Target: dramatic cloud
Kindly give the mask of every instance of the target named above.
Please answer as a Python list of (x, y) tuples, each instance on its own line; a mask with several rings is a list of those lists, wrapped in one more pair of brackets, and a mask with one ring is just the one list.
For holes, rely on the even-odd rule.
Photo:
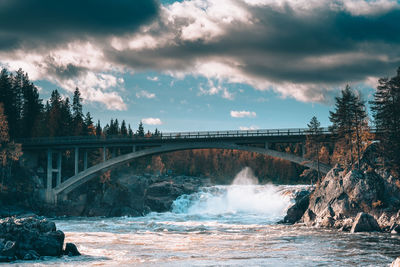
[(158, 12), (158, 3), (154, 0), (136, 0), (132, 1), (120, 0), (87, 0), (83, 1), (79, 0), (2, 0), (0, 3), (0, 49), (29, 48), (33, 48), (42, 45), (48, 47), (49, 44), (57, 44), (79, 39), (89, 39), (95, 37), (103, 37), (113, 35), (120, 35), (131, 33), (144, 23), (156, 16)]
[(153, 93), (147, 92), (149, 91), (142, 90), (141, 91), (136, 93), (136, 97), (139, 98), (144, 98), (151, 99), (156, 97), (157, 96)]
[(141, 121), (144, 123), (142, 124), (149, 125), (161, 125), (162, 123), (162, 122), (159, 118), (155, 118), (149, 117), (151, 118), (143, 118)]
[(251, 118), (255, 118), (256, 116), (256, 112), (248, 111), (231, 111), (230, 113), (231, 117), (236, 118), (244, 118), (246, 117)]
[[(200, 86), (199, 95), (214, 95), (233, 100), (236, 93), (229, 88), (229, 84), (245, 83), (259, 90), (271, 90), (283, 97), (291, 97), (301, 101), (328, 102), (345, 83), (363, 83), (369, 85), (379, 77), (390, 75), (400, 64), (400, 4), (394, 0), (276, 0), (187, 0), (161, 6), (154, 0), (137, 0), (133, 1), (119, 0), (60, 1), (42, 0), (0, 0), (0, 63), (13, 69), (21, 67), (36, 79), (47, 79), (70, 91), (72, 86), (78, 85), (92, 101), (103, 101), (102, 97), (93, 97), (92, 90), (105, 94), (114, 93), (122, 100), (123, 82), (118, 82), (123, 73), (142, 71), (158, 71), (179, 79), (188, 75), (206, 77), (210, 83)], [(110, 93), (103, 84), (110, 84), (110, 79), (101, 75), (112, 75), (118, 81)], [(90, 83), (82, 80), (89, 76), (94, 77)], [(123, 102), (116, 106), (123, 109)], [(155, 77), (148, 77), (155, 81)]]
[[(398, 2), (390, 0), (367, 1), (357, 0), (321, 1), (295, 0), (291, 1), (249, 0), (195, 0), (178, 2), (162, 8), (160, 18), (156, 23), (123, 42), (107, 51), (108, 59), (117, 63), (137, 69), (154, 69), (178, 75), (199, 75), (229, 83), (246, 83), (260, 90), (273, 90), (285, 97), (292, 97), (301, 101), (328, 101), (337, 92), (333, 91), (345, 83), (361, 82), (392, 72), (400, 63), (400, 35), (393, 33), (400, 32), (400, 11)], [(205, 94), (217, 94), (215, 87), (203, 92)]]

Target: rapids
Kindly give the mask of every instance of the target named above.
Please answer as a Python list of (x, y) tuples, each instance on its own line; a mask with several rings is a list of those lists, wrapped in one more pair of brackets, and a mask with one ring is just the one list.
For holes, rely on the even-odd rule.
[(65, 232), (67, 242), (74, 242), (83, 255), (78, 257), (49, 258), (45, 260), (30, 262), (17, 262), (13, 264), (25, 266), (169, 266), (349, 266), (386, 266), (395, 258), (400, 255), (400, 237), (387, 234), (374, 233), (352, 234), (300, 226), (290, 226), (277, 224), (291, 204), (291, 192), (305, 188), (301, 186), (258, 185), (256, 179), (249, 168), (245, 168), (236, 176), (232, 185), (207, 187), (194, 194), (181, 196), (174, 201), (172, 211), (164, 213), (151, 213), (144, 217), (94, 218), (55, 218), (57, 228)]

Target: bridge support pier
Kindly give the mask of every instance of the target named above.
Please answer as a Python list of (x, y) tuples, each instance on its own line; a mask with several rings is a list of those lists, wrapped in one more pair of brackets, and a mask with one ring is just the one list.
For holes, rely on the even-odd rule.
[(86, 149), (84, 152), (84, 157), (83, 162), (84, 166), (84, 170), (86, 170), (88, 166), (88, 153)]
[(47, 203), (51, 203), (52, 201), (52, 163), (52, 149), (48, 149), (47, 154), (47, 173), (46, 192), (46, 201)]
[(106, 146), (104, 146), (103, 149), (103, 162), (107, 161), (106, 160), (106, 152), (107, 154)]
[(63, 153), (59, 152), (57, 154), (57, 171), (56, 169), (57, 174), (56, 185), (57, 187), (60, 183), (61, 185), (61, 174), (62, 158), (62, 154)]
[(77, 175), (79, 171), (79, 148), (77, 147), (75, 147), (75, 152), (74, 163), (75, 171), (75, 175)]
[(61, 176), (62, 158), (62, 154), (61, 152), (57, 152), (57, 168), (53, 170), (53, 151), (52, 149), (48, 149), (47, 154), (47, 173), (46, 194), (46, 202), (50, 204), (54, 204), (56, 200), (55, 197), (53, 189), (53, 173), (55, 172), (57, 173), (56, 182), (56, 186), (60, 185), (61, 183)]
[(267, 142), (265, 142), (264, 147), (265, 149), (269, 149), (269, 143)]
[(136, 152), (136, 148), (137, 149), (135, 144), (134, 146), (133, 144), (132, 148), (132, 152)]

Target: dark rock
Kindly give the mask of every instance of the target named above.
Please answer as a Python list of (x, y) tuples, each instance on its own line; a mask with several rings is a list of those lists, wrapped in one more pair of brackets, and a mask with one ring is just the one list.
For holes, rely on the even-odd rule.
[(292, 224), (295, 223), (301, 219), (309, 204), (309, 200), (310, 192), (306, 191), (300, 191), (302, 192), (298, 194), (295, 199), (295, 203), (293, 206), (288, 209), (287, 214), (284, 218), (283, 221), (284, 223), (288, 223)]
[(371, 232), (376, 231), (380, 233), (381, 229), (378, 224), (374, 217), (366, 213), (360, 212), (356, 217), (350, 232), (352, 233), (359, 232)]
[(81, 254), (78, 250), (75, 244), (71, 243), (66, 243), (66, 247), (64, 251), (64, 255), (73, 256), (80, 256)]
[(43, 256), (58, 256), (62, 255), (64, 239), (65, 237), (63, 232), (58, 230), (59, 231), (44, 233), (45, 234), (39, 236), (33, 244), (33, 246), (38, 253)]
[(2, 260), (5, 261), (13, 260), (17, 257), (19, 259), (34, 260), (39, 258), (42, 256), (60, 256), (63, 254), (64, 232), (57, 230), (55, 224), (41, 217), (35, 216), (36, 217), (21, 218), (11, 217), (0, 220), (0, 247), (2, 247), (0, 254), (3, 258)]
[(1, 252), (0, 253), (1, 256), (12, 257), (14, 257), (16, 253), (17, 248), (16, 243), (17, 242), (11, 241), (7, 241), (4, 246)]
[(36, 260), (40, 259), (40, 255), (35, 251), (33, 250), (29, 250), (25, 255), (23, 258), (23, 260)]

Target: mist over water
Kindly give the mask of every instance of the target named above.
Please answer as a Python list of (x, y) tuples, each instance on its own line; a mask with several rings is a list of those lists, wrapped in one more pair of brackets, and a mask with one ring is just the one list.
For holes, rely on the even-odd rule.
[(227, 186), (216, 186), (204, 188), (198, 192), (193, 194), (180, 196), (173, 204), (173, 208), (172, 212), (179, 214), (200, 215), (207, 216), (216, 216), (229, 215), (238, 217), (240, 216), (248, 221), (249, 217), (243, 217), (251, 215), (258, 217), (265, 221), (273, 222), (278, 220), (283, 216), (291, 203), (289, 197), (282, 194), (282, 188), (272, 185), (258, 185), (258, 179), (254, 175), (251, 169), (246, 167), (236, 175), (231, 185)]

